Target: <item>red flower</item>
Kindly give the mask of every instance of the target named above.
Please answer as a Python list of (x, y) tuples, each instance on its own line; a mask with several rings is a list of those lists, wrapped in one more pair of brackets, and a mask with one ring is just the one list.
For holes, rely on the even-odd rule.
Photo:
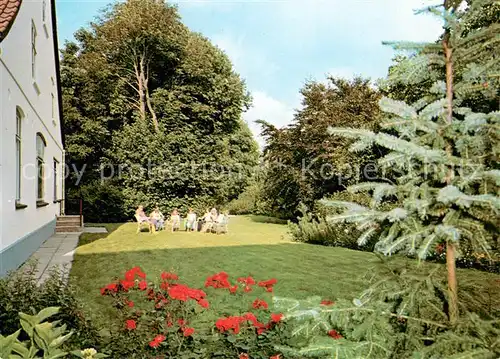
[(188, 299), (192, 299), (198, 301), (202, 300), (207, 295), (204, 291), (197, 289), (189, 288), (188, 286), (180, 284), (176, 284), (169, 287), (168, 292), (169, 296), (173, 299), (176, 299), (182, 301), (187, 301)]
[(110, 284), (109, 284), (100, 290), (101, 291), (101, 295), (103, 295), (107, 294), (108, 290), (110, 292), (116, 292), (118, 291), (118, 287), (116, 283), (112, 283)]
[(178, 319), (177, 323), (179, 324), (177, 325), (184, 326), (186, 322), (185, 323), (184, 319)]
[(225, 272), (221, 272), (211, 276), (207, 277), (207, 278), (205, 282), (205, 287), (222, 288), (229, 288), (230, 284), (228, 280), (228, 274)]
[(230, 293), (236, 293), (236, 292), (238, 288), (238, 286), (236, 285), (233, 286), (229, 288)]
[(146, 277), (146, 274), (142, 271), (140, 267), (137, 266), (129, 270), (125, 273), (125, 280), (128, 281), (134, 281), (136, 276), (143, 279)]
[(160, 288), (164, 290), (168, 290), (170, 286), (171, 285), (167, 282), (162, 282), (160, 286)]
[(138, 286), (140, 290), (146, 290), (148, 286), (147, 282), (145, 280), (141, 280), (143, 281), (140, 281)]
[(246, 313), (243, 317), (245, 320), (250, 321), (252, 322), (254, 326), (257, 326), (258, 322), (257, 318), (256, 317), (253, 313)]
[(273, 287), (266, 287), (266, 291), (269, 292), (273, 292)]
[(263, 300), (257, 299), (252, 303), (253, 308), (258, 309), (262, 308), (267, 309), (268, 309), (268, 304)]
[(246, 277), (248, 278), (241, 277), (237, 279), (237, 281), (246, 285), (248, 285), (247, 286), (256, 284), (255, 280), (250, 276)]
[(177, 280), (180, 278), (174, 273), (166, 272), (162, 272), (161, 274), (161, 278), (166, 281), (167, 280)]
[(198, 301), (198, 304), (204, 308), (209, 308), (209, 303), (206, 299), (202, 299)]
[(273, 278), (266, 281), (261, 281), (257, 284), (261, 287), (265, 287), (272, 286), (277, 283), (277, 280), (274, 278)]
[(249, 286), (245, 286), (244, 291), (245, 292), (251, 292), (252, 290), (253, 289)]
[(257, 334), (260, 335), (265, 332), (266, 328), (264, 327), (260, 328), (257, 329)]
[(132, 279), (131, 281), (127, 280), (120, 280), (120, 283), (124, 290), (127, 291), (135, 286), (135, 283)]
[(127, 304), (130, 308), (133, 308), (135, 304), (134, 303), (133, 301), (128, 301)]
[(236, 316), (231, 316), (233, 317), (222, 318), (217, 320), (215, 324), (218, 329), (222, 332), (233, 330), (233, 334), (238, 334), (240, 330), (240, 322), (246, 319)]
[(186, 337), (188, 337), (192, 335), (195, 331), (195, 329), (190, 327), (187, 327), (182, 329), (183, 331), (183, 335)]
[(339, 339), (343, 338), (341, 334), (336, 331), (336, 330), (333, 329), (328, 332), (328, 335), (334, 339)]
[(157, 335), (149, 344), (149, 346), (153, 348), (156, 348), (167, 338), (163, 335)]
[(126, 328), (129, 330), (135, 330), (136, 328), (136, 321), (131, 319), (126, 321)]
[(336, 303), (330, 300), (322, 300), (321, 303), (321, 305), (329, 306), (334, 304)]
[(250, 359), (249, 355), (246, 353), (242, 353), (240, 354), (238, 359)]
[(280, 314), (273, 314), (275, 313), (271, 314), (271, 321), (275, 323), (276, 323), (280, 322), (283, 318), (283, 314), (279, 313)]
[(271, 356), (270, 359), (280, 359), (281, 358), (281, 354), (276, 354), (278, 355)]

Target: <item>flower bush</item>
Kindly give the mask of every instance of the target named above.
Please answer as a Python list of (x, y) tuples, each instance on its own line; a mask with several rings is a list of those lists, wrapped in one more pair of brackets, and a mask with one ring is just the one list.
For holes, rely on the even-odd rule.
[[(139, 266), (124, 272), (124, 276), (100, 288), (100, 293), (104, 296), (109, 297), (113, 306), (118, 310), (118, 320), (122, 321), (121, 329), (112, 335), (110, 350), (113, 356), (129, 357), (164, 358), (165, 356), (179, 358), (282, 358), (282, 354), (276, 351), (275, 346), (289, 342), (291, 336), (283, 319), (283, 313), (272, 313), (270, 306), (272, 298), (264, 299), (270, 296), (277, 282), (274, 278), (257, 281), (251, 276), (231, 280), (226, 271), (210, 275), (205, 279), (205, 289), (193, 288), (182, 282), (177, 274), (169, 272), (163, 272), (156, 281), (150, 281)], [(221, 313), (210, 305), (209, 293), (220, 295), (239, 295), (243, 301), (248, 300), (248, 311), (237, 313)], [(247, 295), (251, 292), (259, 297), (255, 300)], [(200, 321), (200, 314), (208, 311), (205, 316)]]

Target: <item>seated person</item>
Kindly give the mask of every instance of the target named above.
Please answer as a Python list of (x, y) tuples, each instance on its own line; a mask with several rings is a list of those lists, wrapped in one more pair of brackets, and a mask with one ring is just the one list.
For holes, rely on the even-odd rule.
[(156, 221), (155, 226), (157, 231), (158, 230), (164, 227), (164, 215), (160, 212), (158, 207), (155, 207), (155, 208), (151, 214), (150, 213), (150, 218), (155, 221)]
[(180, 216), (177, 210), (178, 209), (174, 209), (171, 214), (172, 232), (179, 229), (180, 227), (181, 221)]
[(147, 216), (146, 215), (144, 211), (144, 207), (141, 205), (140, 204), (136, 210), (136, 217), (139, 223), (145, 222), (149, 222), (150, 218)]
[(203, 224), (201, 230), (203, 232), (205, 232), (211, 229), (214, 221), (213, 218), (211, 211), (208, 209), (207, 209), (202, 219)]
[(212, 208), (210, 212), (211, 218), (212, 218), (212, 222), (216, 222), (218, 215), (218, 213), (216, 209), (214, 208)]
[(225, 214), (221, 212), (217, 217), (216, 222), (218, 224), (224, 223), (225, 222), (226, 214)]
[(186, 217), (186, 231), (196, 231), (197, 227), (196, 229), (197, 224), (196, 221), (197, 217), (192, 208), (189, 208), (189, 210)]

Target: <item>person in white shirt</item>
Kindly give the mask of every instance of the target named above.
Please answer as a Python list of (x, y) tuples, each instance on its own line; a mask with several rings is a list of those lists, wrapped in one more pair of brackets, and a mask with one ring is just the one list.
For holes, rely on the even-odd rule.
[(186, 231), (195, 231), (197, 223), (196, 222), (197, 217), (192, 208), (189, 208), (188, 215), (187, 213), (186, 220)]
[(174, 209), (171, 214), (171, 218), (172, 232), (179, 230), (181, 222), (180, 216), (177, 210), (178, 209)]
[(157, 231), (158, 230), (164, 227), (164, 215), (160, 212), (158, 207), (155, 207), (155, 208), (151, 214), (150, 213), (150, 217), (151, 219), (156, 221), (155, 226)]

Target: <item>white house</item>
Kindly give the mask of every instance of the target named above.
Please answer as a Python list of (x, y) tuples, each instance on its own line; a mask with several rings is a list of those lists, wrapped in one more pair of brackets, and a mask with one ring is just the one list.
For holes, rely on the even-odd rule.
[(55, 10), (54, 0), (0, 0), (0, 122), (1, 128), (0, 155), (0, 276), (22, 264), (40, 245), (54, 233), (64, 194), (63, 184), (64, 154), (61, 125), (59, 65)]

